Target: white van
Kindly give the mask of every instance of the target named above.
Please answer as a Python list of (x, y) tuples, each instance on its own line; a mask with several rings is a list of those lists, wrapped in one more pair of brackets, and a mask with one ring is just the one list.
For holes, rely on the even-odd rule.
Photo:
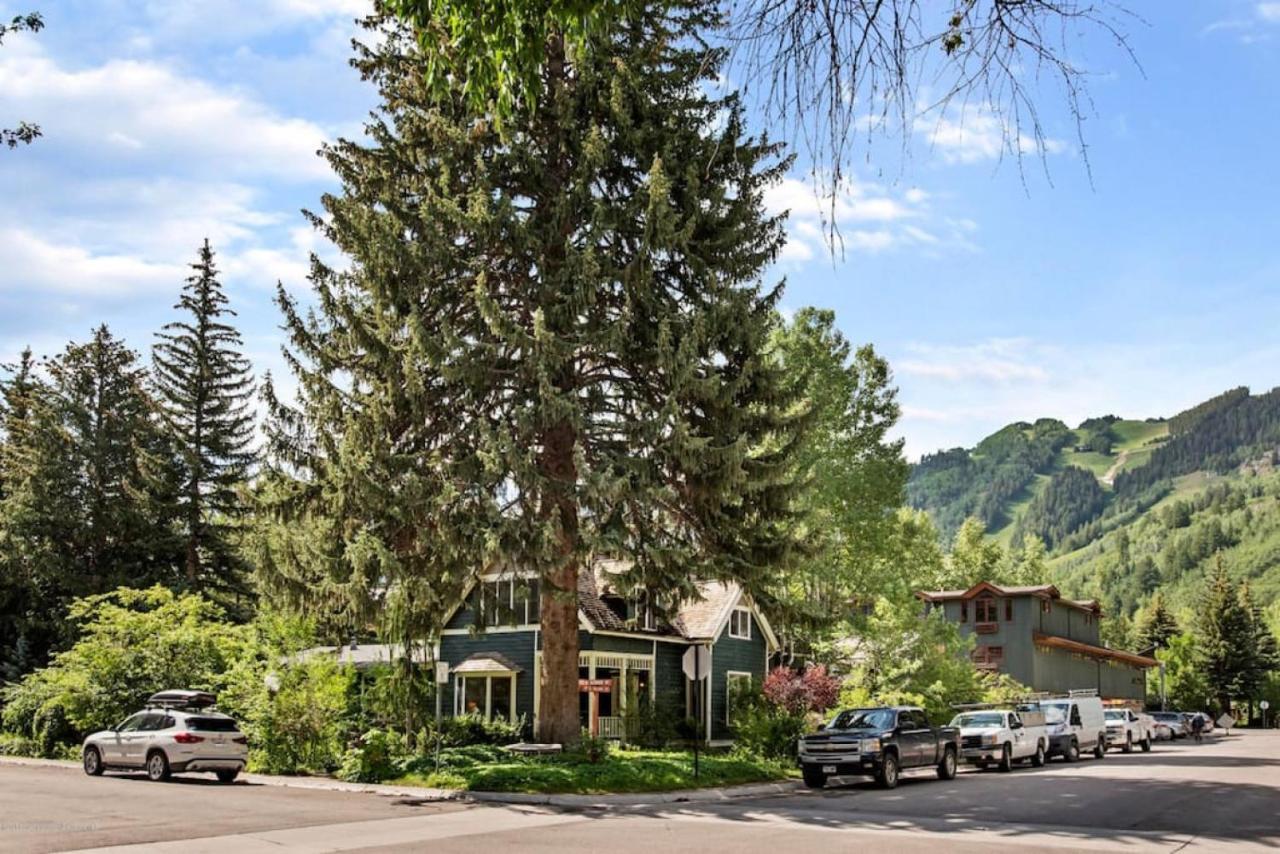
[(1068, 762), (1074, 762), (1078, 760), (1082, 751), (1092, 750), (1095, 757), (1100, 759), (1105, 756), (1107, 745), (1105, 713), (1101, 698), (1094, 693), (1089, 694), (1072, 692), (1068, 696), (1041, 699), (1039, 705), (1045, 716), (1049, 739), (1049, 756), (1061, 756)]

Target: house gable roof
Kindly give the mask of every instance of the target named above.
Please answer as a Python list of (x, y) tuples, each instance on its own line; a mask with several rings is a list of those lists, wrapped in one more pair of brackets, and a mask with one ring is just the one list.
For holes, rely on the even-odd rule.
[(984, 593), (1002, 597), (1032, 596), (1047, 600), (1059, 602), (1066, 606), (1101, 616), (1101, 605), (1095, 600), (1074, 600), (1063, 597), (1054, 585), (1010, 586), (1001, 587), (991, 582), (984, 581), (964, 590), (918, 591), (916, 596), (925, 602), (966, 601), (971, 600)]

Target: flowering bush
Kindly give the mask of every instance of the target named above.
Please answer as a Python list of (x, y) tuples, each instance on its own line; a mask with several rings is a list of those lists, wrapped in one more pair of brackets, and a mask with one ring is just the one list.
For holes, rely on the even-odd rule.
[(824, 665), (809, 665), (802, 673), (780, 666), (769, 673), (762, 686), (764, 697), (773, 705), (795, 715), (802, 715), (809, 712), (820, 713), (836, 705), (840, 690), (840, 681), (829, 675)]

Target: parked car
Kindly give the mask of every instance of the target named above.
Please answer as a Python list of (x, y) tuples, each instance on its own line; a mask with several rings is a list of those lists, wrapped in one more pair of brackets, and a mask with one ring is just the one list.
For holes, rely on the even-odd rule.
[(1109, 746), (1118, 746), (1126, 753), (1131, 753), (1137, 744), (1145, 752), (1150, 752), (1154, 733), (1149, 716), (1140, 714), (1128, 709), (1109, 709), (1105, 711), (1107, 741)]
[(1000, 771), (1009, 772), (1015, 762), (1030, 761), (1033, 766), (1040, 767), (1045, 764), (1048, 748), (1048, 737), (1042, 714), (1037, 712), (1020, 713), (1012, 710), (991, 709), (968, 711), (956, 715), (950, 723), (960, 731), (961, 757), (965, 762), (983, 769), (994, 763)]
[(871, 775), (882, 788), (896, 788), (902, 771), (933, 766), (939, 779), (948, 780), (955, 778), (959, 758), (960, 740), (959, 730), (954, 727), (932, 727), (923, 710), (917, 707), (903, 706), (841, 710), (819, 733), (802, 737), (798, 746), (799, 760), (805, 784), (811, 788), (822, 788), (831, 776)]
[(1062, 756), (1066, 762), (1074, 762), (1078, 760), (1082, 751), (1091, 749), (1096, 759), (1104, 758), (1107, 749), (1106, 724), (1101, 698), (1093, 694), (1073, 693), (1067, 697), (1048, 699), (1040, 703), (1048, 727), (1050, 756)]
[(1158, 724), (1168, 729), (1170, 741), (1183, 738), (1189, 735), (1190, 731), (1183, 713), (1170, 711), (1153, 712), (1152, 716)]
[(210, 693), (191, 691), (167, 691), (152, 695), (144, 710), (130, 716), (113, 728), (94, 733), (85, 739), (82, 749), (82, 765), (86, 774), (97, 777), (107, 770), (144, 770), (152, 781), (167, 780), (172, 773), (213, 772), (222, 783), (231, 783), (245, 766), (248, 752), (247, 739), (232, 718), (210, 709), (215, 700)]

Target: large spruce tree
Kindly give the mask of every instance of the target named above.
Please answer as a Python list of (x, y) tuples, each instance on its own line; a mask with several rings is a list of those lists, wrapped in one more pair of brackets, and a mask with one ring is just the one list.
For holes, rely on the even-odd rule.
[(1144, 648), (1162, 649), (1167, 647), (1171, 639), (1180, 633), (1176, 619), (1166, 606), (1162, 593), (1157, 591), (1139, 621), (1137, 628), (1137, 639)]
[(1241, 696), (1247, 687), (1252, 646), (1255, 641), (1250, 615), (1242, 605), (1237, 587), (1230, 580), (1219, 553), (1215, 558), (1213, 572), (1207, 580), (1208, 584), (1197, 615), (1198, 665), (1222, 712), (1229, 711), (1233, 697)]
[(700, 4), (656, 4), (622, 23), (590, 51), (574, 58), (556, 33), (536, 101), (521, 104), (499, 135), (457, 84), (442, 93), (425, 79), (428, 68), (411, 33), (383, 18), (371, 19), (376, 47), (360, 48), (355, 64), (382, 96), (365, 144), (343, 140), (325, 152), (344, 185), (314, 224), (351, 259), (345, 270), (312, 261), (317, 310), (304, 313), (281, 292), (300, 389), (296, 408), (275, 403), (276, 480), (263, 489), (284, 520), (265, 556), (264, 573), (279, 589), (347, 602), (355, 616), (379, 609), (401, 630), (435, 628), (469, 579), (494, 566), (533, 571), (542, 579), (540, 738), (569, 744), (579, 739), (577, 577), (592, 555), (609, 554), (634, 561), (622, 584), (688, 599), (700, 578), (732, 578), (760, 591), (791, 549), (795, 408), (766, 350), (779, 290), (761, 288), (760, 276), (783, 244), (782, 221), (763, 212), (761, 194), (786, 166), (771, 143), (746, 137), (738, 98), (708, 96), (723, 58), (696, 38), (714, 12)]
[(240, 494), (253, 459), (253, 415), (249, 405), (255, 386), (238, 330), (226, 320), (234, 315), (217, 275), (212, 247), (206, 239), (175, 308), (186, 314), (186, 319), (165, 324), (153, 352), (154, 382), (167, 431), (174, 445), (178, 463), (177, 511), (184, 541), (186, 585), (195, 588), (210, 587), (226, 591), (239, 589), (244, 572), (236, 538), (245, 506)]

